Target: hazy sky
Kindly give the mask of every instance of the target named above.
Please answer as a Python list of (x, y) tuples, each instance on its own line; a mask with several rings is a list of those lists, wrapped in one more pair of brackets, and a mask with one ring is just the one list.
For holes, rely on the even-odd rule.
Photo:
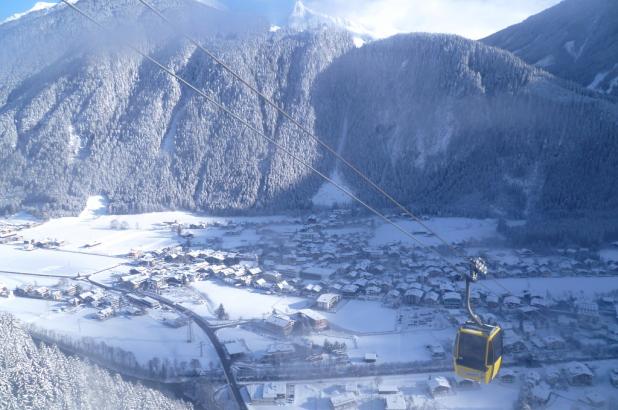
[[(420, 31), (453, 33), (476, 39), (483, 37), (524, 19), (529, 16), (558, 3), (561, 0), (304, 0), (305, 6), (317, 12), (348, 20), (363, 27), (369, 32), (378, 37), (383, 37), (402, 32)], [(217, 2), (233, 10), (239, 10), (247, 12), (256, 12), (265, 16), (274, 24), (283, 25), (293, 9), (295, 0), (203, 0), (207, 2)], [(0, 21), (16, 13), (30, 9), (37, 2), (30, 0), (0, 0)]]

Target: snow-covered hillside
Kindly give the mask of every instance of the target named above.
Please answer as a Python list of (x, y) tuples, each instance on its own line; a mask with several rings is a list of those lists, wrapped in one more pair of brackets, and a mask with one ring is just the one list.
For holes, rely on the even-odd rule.
[[(366, 44), (336, 24), (306, 26), (306, 30), (270, 30), (270, 25), (191, 1), (159, 0), (154, 4), (200, 40), (259, 89), (356, 164), (402, 202), (433, 212), (485, 215), (517, 215), (554, 210), (568, 213), (583, 210), (614, 212), (618, 204), (618, 189), (612, 177), (618, 170), (615, 135), (618, 130), (616, 107), (590, 93), (559, 81), (507, 53), (456, 36), (409, 34)], [(331, 156), (265, 105), (206, 56), (168, 30), (162, 21), (135, 1), (81, 0), (78, 5), (123, 35), (106, 36), (63, 4), (0, 26), (0, 160), (4, 167), (0, 177), (0, 211), (11, 213), (26, 208), (49, 213), (74, 213), (81, 211), (90, 195), (103, 195), (109, 200), (108, 211), (115, 213), (171, 209), (235, 211), (309, 208), (324, 183), (314, 174), (177, 83), (153, 65), (120, 47), (121, 40), (134, 39), (141, 47), (327, 175), (336, 175), (337, 164)], [(341, 179), (364, 199), (384, 205), (356, 176), (339, 166)], [(315, 15), (299, 7), (296, 14), (304, 22), (313, 22)]]

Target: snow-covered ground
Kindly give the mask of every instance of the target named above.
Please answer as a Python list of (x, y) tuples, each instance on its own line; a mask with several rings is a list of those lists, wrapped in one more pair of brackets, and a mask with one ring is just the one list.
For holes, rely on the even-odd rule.
[[(448, 218), (432, 218), (422, 222), (432, 230), (439, 233), (439, 235), (450, 243), (457, 243), (465, 241), (478, 241), (496, 237), (496, 231), (497, 221), (492, 219)], [(418, 247), (417, 243), (406, 237), (394, 227), (385, 223), (380, 223), (376, 229), (373, 237), (370, 241), (370, 245), (375, 246), (379, 246), (394, 242), (399, 242)], [(424, 228), (416, 222), (406, 220), (394, 219), (400, 226), (409, 232), (415, 234), (420, 241), (427, 245), (441, 245), (438, 239), (428, 234)]]
[[(97, 342), (104, 342), (111, 346), (115, 346), (134, 353), (138, 362), (145, 364), (151, 359), (157, 357), (163, 360), (167, 358), (172, 362), (189, 361), (194, 358), (202, 360), (202, 366), (207, 368), (210, 361), (218, 363), (218, 357), (208, 338), (197, 326), (193, 326), (192, 333), (192, 342), (188, 343), (188, 332), (186, 326), (176, 329), (165, 326), (161, 321), (157, 320), (158, 310), (145, 316), (128, 317), (114, 317), (102, 322), (90, 317), (97, 310), (90, 308), (79, 309), (75, 312), (56, 312), (57, 302), (16, 297), (10, 299), (0, 298), (0, 310), (11, 313), (24, 322), (35, 325), (40, 328), (52, 330), (61, 335), (70, 336), (76, 340), (81, 338), (88, 337), (94, 338)], [(203, 356), (200, 358), (200, 343), (203, 343)]]
[(350, 300), (335, 313), (325, 312), (324, 314), (333, 326), (345, 330), (356, 333), (370, 333), (394, 331), (396, 326), (396, 311), (382, 306), (381, 302), (354, 300)]
[(245, 289), (241, 289), (220, 285), (211, 281), (206, 281), (202, 282), (197, 282), (191, 285), (196, 289), (207, 299), (212, 309), (216, 309), (222, 303), (232, 320), (241, 319), (261, 319), (273, 312), (273, 310), (286, 314), (293, 314), (309, 305), (309, 301), (302, 298), (289, 296), (269, 295)]
[(127, 261), (123, 259), (104, 256), (59, 251), (51, 249), (35, 249), (31, 251), (26, 251), (21, 248), (10, 245), (0, 245), (0, 271), (19, 272), (72, 277), (78, 274), (88, 274), (111, 268)]

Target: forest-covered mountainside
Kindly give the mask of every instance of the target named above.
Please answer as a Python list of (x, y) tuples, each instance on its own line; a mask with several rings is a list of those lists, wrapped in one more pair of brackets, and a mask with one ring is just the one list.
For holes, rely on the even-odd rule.
[(166, 397), (157, 391), (138, 384), (125, 381), (118, 375), (113, 375), (98, 367), (87, 363), (75, 357), (66, 356), (56, 348), (43, 345), (37, 346), (14, 317), (5, 313), (0, 313), (0, 408), (9, 410), (18, 409), (49, 410), (85, 410), (150, 409), (172, 410), (191, 409), (192, 405)]
[[(157, 0), (155, 4), (273, 100), (356, 163), (403, 202), (417, 209), (450, 214), (517, 216), (547, 212), (616, 212), (618, 201), (617, 108), (610, 100), (554, 77), (504, 51), (455, 36), (418, 34), (397, 36), (355, 49), (351, 34), (333, 27), (317, 25), (306, 31), (281, 30), (272, 33), (264, 23), (185, 0)], [(82, 209), (88, 195), (106, 195), (113, 212), (133, 212), (172, 208), (217, 211), (307, 208), (323, 181), (150, 64), (120, 45), (128, 39), (216, 98), (324, 173), (331, 174), (336, 164), (316, 143), (304, 136), (200, 52), (166, 28), (165, 24), (134, 0), (81, 0), (78, 4), (108, 27), (114, 27), (114, 35), (105, 35), (63, 4), (0, 26), (0, 212), (32, 208), (44, 213), (73, 212)], [(378, 201), (352, 174), (341, 169), (348, 185), (363, 198)]]
[(529, 63), (539, 66), (560, 77), (574, 81), (586, 87), (618, 97), (618, 3), (614, 0), (564, 0), (555, 6), (490, 36), (481, 41), (511, 51)]

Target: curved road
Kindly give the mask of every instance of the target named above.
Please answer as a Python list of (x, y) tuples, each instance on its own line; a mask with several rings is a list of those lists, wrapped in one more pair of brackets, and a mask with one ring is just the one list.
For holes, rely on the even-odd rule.
[(240, 410), (248, 410), (241, 393), (240, 388), (235, 379), (231, 366), (231, 361), (227, 355), (222, 344), (216, 336), (215, 331), (205, 319), (191, 310), (171, 300), (156, 294), (148, 292), (141, 292), (143, 295), (148, 296), (173, 309), (184, 314), (189, 317), (206, 333), (214, 347), (220, 359), (227, 382), (231, 390)]

